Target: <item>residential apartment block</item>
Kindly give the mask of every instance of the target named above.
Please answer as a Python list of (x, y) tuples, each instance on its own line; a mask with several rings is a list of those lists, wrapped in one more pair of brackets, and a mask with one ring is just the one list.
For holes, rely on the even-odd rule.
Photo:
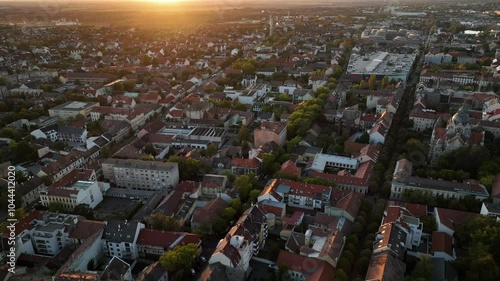
[(170, 189), (176, 186), (179, 182), (179, 171), (177, 163), (148, 161), (129, 159), (108, 159), (102, 162), (103, 177), (107, 180), (119, 187), (134, 189), (151, 190), (155, 190)]
[(262, 211), (256, 206), (252, 206), (250, 209), (246, 210), (233, 227), (230, 229), (225, 238), (220, 241), (209, 260), (209, 264), (214, 264), (219, 262), (223, 265), (227, 267), (240, 269), (245, 271), (248, 270), (250, 261), (253, 256), (258, 254), (260, 250), (264, 247), (268, 233), (268, 225), (266, 217)]
[(126, 259), (137, 259), (138, 257), (137, 241), (141, 229), (145, 228), (144, 224), (137, 222), (132, 222), (117, 220), (111, 220), (106, 224), (102, 238), (102, 244), (106, 255), (111, 256), (115, 256)]

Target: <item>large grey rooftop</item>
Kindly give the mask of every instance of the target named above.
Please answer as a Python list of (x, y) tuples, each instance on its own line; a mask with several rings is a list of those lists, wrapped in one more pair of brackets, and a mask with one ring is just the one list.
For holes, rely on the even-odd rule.
[(415, 55), (409, 54), (396, 54), (384, 52), (377, 52), (372, 54), (368, 54), (363, 56), (356, 54), (352, 54), (350, 58), (347, 70), (347, 73), (356, 74), (367, 74), (386, 75), (390, 76), (395, 75), (406, 75), (411, 69), (412, 64), (415, 59)]
[(114, 159), (110, 158), (103, 161), (103, 164), (108, 164), (113, 165), (116, 167), (131, 168), (149, 170), (171, 170), (176, 168), (178, 164), (177, 163), (169, 162), (147, 161), (132, 159)]

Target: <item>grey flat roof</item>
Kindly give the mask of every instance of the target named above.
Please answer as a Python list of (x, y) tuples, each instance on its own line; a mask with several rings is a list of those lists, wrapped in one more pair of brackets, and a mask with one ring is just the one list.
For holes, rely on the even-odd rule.
[(61, 104), (50, 109), (55, 110), (62, 110), (75, 111), (79, 111), (92, 106), (94, 105), (98, 105), (98, 103), (96, 102), (88, 102), (72, 101), (68, 101), (68, 102)]
[(146, 161), (134, 159), (112, 159), (110, 158), (103, 161), (103, 164), (108, 164), (113, 165), (116, 167), (131, 168), (149, 170), (171, 170), (177, 167), (178, 165), (177, 163), (169, 162), (150, 161)]

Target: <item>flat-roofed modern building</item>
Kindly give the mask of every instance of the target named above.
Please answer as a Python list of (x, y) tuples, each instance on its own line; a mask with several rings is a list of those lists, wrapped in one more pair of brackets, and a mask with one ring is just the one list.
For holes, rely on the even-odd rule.
[(317, 153), (310, 169), (319, 172), (323, 172), (327, 168), (331, 168), (351, 170), (357, 170), (359, 166), (359, 160), (356, 158), (346, 157), (342, 156), (319, 153)]
[(49, 116), (54, 117), (56, 116), (62, 119), (74, 118), (78, 115), (81, 115), (87, 118), (92, 108), (100, 104), (97, 102), (86, 102), (74, 101), (70, 101), (63, 104), (54, 107), (49, 110)]
[(104, 178), (119, 187), (125, 188), (145, 190), (155, 190), (170, 189), (176, 186), (179, 182), (179, 171), (177, 163), (164, 162), (148, 161), (129, 159), (108, 159), (102, 162), (102, 167)]
[(366, 55), (352, 54), (350, 58), (346, 73), (356, 76), (360, 75), (363, 79), (375, 74), (378, 80), (379, 80), (386, 76), (390, 79), (399, 80), (406, 82), (410, 73), (412, 67), (415, 60), (416, 56), (412, 54), (396, 54), (385, 52), (378, 52)]

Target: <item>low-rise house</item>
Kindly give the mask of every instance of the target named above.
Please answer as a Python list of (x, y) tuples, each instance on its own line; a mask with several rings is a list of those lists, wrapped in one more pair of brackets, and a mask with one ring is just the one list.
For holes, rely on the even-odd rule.
[(326, 262), (336, 269), (336, 267), (345, 245), (346, 237), (342, 232), (343, 231), (335, 230), (334, 232), (330, 231), (323, 232), (313, 231), (312, 229), (308, 229), (305, 234), (293, 232), (286, 244), (286, 248), (287, 250), (305, 257), (316, 258)]
[(236, 175), (240, 175), (252, 173), (258, 174), (258, 173), (260, 169), (260, 163), (258, 159), (257, 161), (257, 158), (246, 159), (238, 158), (235, 158), (231, 159), (231, 169), (232, 173)]
[(131, 265), (126, 262), (117, 256), (113, 256), (109, 262), (105, 267), (103, 271), (101, 276), (101, 280), (117, 280), (130, 281), (134, 280), (132, 276), (132, 271)]
[(134, 108), (136, 105), (136, 100), (131, 97), (123, 95), (117, 95), (113, 97), (113, 100), (111, 104), (112, 107), (123, 108)]
[(490, 216), (496, 218), (500, 217), (500, 205), (492, 203), (484, 202), (483, 201), (480, 213), (481, 215)]
[(325, 213), (331, 216), (339, 217), (343, 217), (349, 221), (353, 223), (358, 213), (362, 203), (363, 194), (353, 191), (347, 191), (333, 190), (330, 199), (331, 202), (329, 206), (325, 206)]
[(202, 192), (203, 195), (208, 196), (217, 196), (217, 194), (224, 193), (227, 183), (227, 176), (211, 174), (205, 174), (203, 177), (201, 184)]
[(193, 230), (199, 228), (201, 229), (206, 228), (208, 231), (208, 233), (212, 233), (212, 225), (222, 214), (225, 208), (228, 207), (228, 203), (219, 197), (211, 201), (201, 208), (196, 208), (193, 213), (191, 220), (191, 226)]
[(295, 89), (292, 93), (292, 98), (293, 102), (298, 103), (310, 100), (316, 97), (314, 90), (308, 89)]
[(158, 260), (152, 264), (142, 270), (137, 277), (136, 281), (169, 281), (167, 269), (160, 264)]
[[(157, 208), (150, 215), (161, 214), (170, 217), (175, 221), (182, 227), (190, 218), (193, 214), (196, 206), (196, 194), (192, 198), (190, 193), (183, 190), (178, 190), (176, 189), (167, 196), (163, 201), (159, 203)], [(145, 221), (150, 221), (147, 217)]]
[(75, 169), (83, 166), (85, 160), (82, 154), (83, 153), (73, 150), (71, 152), (58, 159), (57, 161), (47, 165), (40, 170), (37, 175), (42, 178), (46, 176), (50, 178), (53, 182), (57, 181)]
[(16, 186), (16, 192), (21, 195), (21, 206), (24, 208), (35, 203), (39, 201), (40, 197), (39, 192), (46, 187), (41, 178), (35, 176), (30, 178), (26, 181)]
[(391, 125), (392, 123), (393, 114), (387, 111), (385, 112), (384, 112), (373, 126), (368, 132), (370, 136), (370, 142), (371, 144), (384, 143)]
[(442, 258), (447, 261), (455, 261), (456, 257), (455, 251), (453, 247), (453, 237), (444, 232), (434, 231), (432, 234), (432, 238), (431, 253), (434, 258)]
[(258, 202), (266, 200), (270, 200), (278, 202), (285, 202), (288, 206), (314, 210), (322, 210), (329, 202), (332, 190), (330, 186), (311, 184), (279, 179), (271, 179), (266, 185), (258, 198)]
[(157, 103), (161, 100), (161, 96), (155, 93), (140, 93), (138, 96), (139, 101), (142, 103), (146, 103), (159, 104)]
[(201, 240), (199, 235), (190, 233), (165, 231), (160, 230), (146, 229), (145, 228), (140, 230), (139, 235), (136, 242), (139, 259), (147, 261), (157, 261), (166, 252), (178, 246), (183, 246), (189, 244), (195, 244), (199, 247), (201, 247)]
[(455, 232), (455, 225), (461, 224), (468, 218), (480, 215), (479, 214), (474, 213), (455, 210), (440, 208), (435, 207), (433, 215), (436, 222), (436, 227), (437, 231), (446, 233), (452, 237)]
[(286, 140), (287, 132), (287, 128), (286, 123), (280, 122), (263, 121), (260, 126), (254, 130), (254, 147), (258, 147), (265, 144), (265, 143), (274, 141), (276, 143), (280, 146), (283, 146)]
[(53, 142), (58, 141), (63, 141), (79, 143), (85, 143), (87, 139), (87, 130), (84, 128), (71, 127), (65, 126), (60, 126), (56, 124), (34, 130), (30, 134), (36, 138), (39, 139), (39, 138), (48, 139)]
[(198, 281), (243, 281), (247, 280), (247, 273), (243, 270), (231, 267), (226, 266), (219, 262), (208, 264), (202, 272), (197, 280)]
[(329, 280), (335, 277), (335, 269), (329, 264), (321, 260), (311, 257), (307, 257), (297, 254), (281, 250), (276, 261), (278, 265), (283, 263), (287, 265), (288, 269), (287, 273), (290, 280), (297, 281), (312, 281)]
[(97, 181), (79, 181), (70, 186), (64, 187), (59, 186), (57, 187), (52, 185), (40, 191), (40, 201), (42, 205), (48, 207), (52, 203), (59, 203), (67, 210), (73, 210), (77, 205), (86, 204), (92, 209), (96, 207), (103, 199), (103, 195)]

